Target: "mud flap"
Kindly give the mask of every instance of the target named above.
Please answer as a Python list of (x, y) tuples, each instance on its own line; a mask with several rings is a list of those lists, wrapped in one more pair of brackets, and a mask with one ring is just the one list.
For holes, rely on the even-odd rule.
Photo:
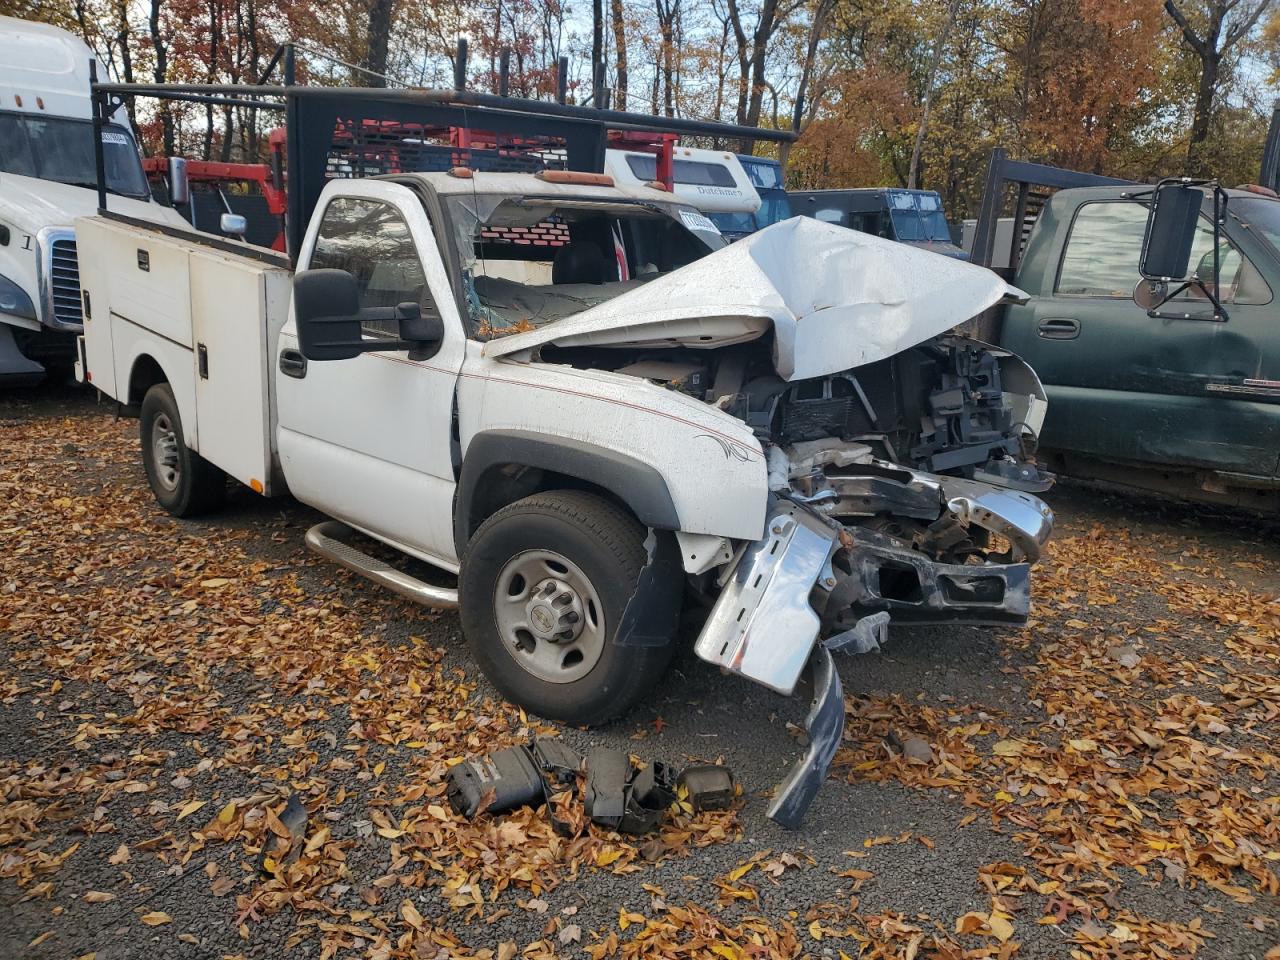
[(767, 817), (787, 829), (797, 829), (825, 779), (830, 764), (841, 742), (844, 725), (844, 702), (842, 686), (830, 652), (824, 645), (814, 647), (809, 660), (809, 669), (813, 684), (813, 699), (806, 721), (809, 744), (804, 754), (793, 766), (787, 776), (777, 788), (774, 799), (766, 813)]
[(613, 642), (622, 645), (660, 647), (670, 643), (676, 635), (683, 596), (682, 579), (683, 574), (678, 546), (674, 536), (668, 532), (649, 529), (645, 542), (646, 562), (639, 575), (635, 590), (622, 613)]
[(45, 368), (40, 364), (24, 356), (18, 348), (13, 333), (13, 327), (7, 323), (0, 322), (0, 382), (7, 386), (17, 386), (36, 383), (45, 376)]

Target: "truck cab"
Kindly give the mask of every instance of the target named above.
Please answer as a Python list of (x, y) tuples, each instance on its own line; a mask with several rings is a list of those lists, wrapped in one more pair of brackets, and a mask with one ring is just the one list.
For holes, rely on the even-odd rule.
[[(49, 25), (0, 16), (0, 384), (40, 379), (46, 364), (68, 370), (75, 357), (75, 336), (82, 331), (82, 311), (74, 220), (98, 209), (90, 91), (91, 50), (73, 34)], [(152, 201), (135, 137), (124, 115), (104, 125), (101, 140), (110, 209), (169, 222), (182, 220)]]
[[(674, 146), (672, 162), (672, 192), (709, 218), (724, 238), (731, 241), (747, 236), (757, 228), (755, 216), (761, 205), (761, 198), (736, 155), (723, 151)], [(618, 184), (639, 187), (658, 181), (658, 158), (651, 153), (614, 149), (606, 152), (605, 171)]]
[(1050, 196), (1030, 232), (1011, 281), (1030, 296), (1024, 304), (1006, 307), (998, 341), (1028, 360), (1040, 375), (1051, 401), (1040, 445), (1062, 472), (1201, 500), (1273, 510), (1280, 509), (1280, 336), (1276, 297), (1280, 290), (1280, 199), (1252, 190), (1226, 190), (1219, 218), (1216, 285), (1212, 190), (1205, 190), (1190, 248), (1191, 269), (1204, 285), (1189, 284), (1156, 310), (1143, 296), (1140, 264), (1145, 246), (1154, 242), (1147, 226), (1154, 190), (1137, 184), (1068, 188)]
[(900, 188), (854, 188), (791, 192), (791, 206), (795, 214), (808, 216), (894, 241), (923, 248), (956, 259), (967, 259), (968, 255), (954, 243), (943, 211), (941, 198), (935, 191), (911, 190)]

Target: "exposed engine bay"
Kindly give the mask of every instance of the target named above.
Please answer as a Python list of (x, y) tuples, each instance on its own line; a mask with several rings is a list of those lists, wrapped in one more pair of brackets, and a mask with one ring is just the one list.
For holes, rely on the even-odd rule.
[[(797, 450), (806, 461), (815, 458), (818, 442), (846, 465), (867, 456), (935, 473), (946, 473), (1031, 491), (1046, 490), (1053, 478), (1033, 468), (1011, 470), (1010, 463), (1027, 460), (1034, 452), (1035, 436), (1029, 424), (1020, 421), (1005, 395), (1000, 359), (1010, 356), (978, 342), (946, 335), (865, 367), (815, 379), (785, 382), (772, 370), (767, 343), (756, 342), (710, 351), (693, 349), (543, 348), (542, 360), (586, 368), (605, 369), (650, 380), (719, 407), (747, 423), (764, 444)], [(834, 448), (852, 444), (841, 454)]]
[(824, 579), (837, 588), (820, 598), (824, 633), (838, 632), (870, 612), (887, 611), (899, 622), (1022, 622), (1029, 608), (1029, 564), (1037, 559), (1051, 529), (1051, 513), (1032, 493), (1049, 489), (1055, 478), (1034, 464), (1034, 435), (1027, 396), (1006, 390), (1002, 372), (1021, 373), (1020, 360), (985, 344), (945, 334), (879, 362), (817, 379), (785, 382), (774, 371), (767, 339), (710, 350), (683, 348), (543, 347), (541, 360), (641, 377), (716, 406), (750, 425), (766, 452), (770, 490), (780, 503), (792, 503), (815, 517), (829, 519), (840, 542)]

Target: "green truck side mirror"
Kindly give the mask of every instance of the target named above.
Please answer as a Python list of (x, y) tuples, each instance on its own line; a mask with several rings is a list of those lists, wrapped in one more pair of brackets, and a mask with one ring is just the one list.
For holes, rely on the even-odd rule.
[(1148, 217), (1139, 272), (1145, 280), (1170, 282), (1188, 280), (1191, 276), (1190, 258), (1204, 196), (1203, 189), (1182, 181), (1162, 181), (1156, 188)]
[[(1188, 319), (1227, 320), (1227, 314), (1218, 297), (1222, 248), (1221, 224), (1225, 214), (1227, 195), (1215, 180), (1194, 180), (1186, 177), (1161, 180), (1154, 189), (1139, 262), (1140, 281), (1134, 292), (1134, 300), (1152, 316), (1163, 316), (1159, 311), (1162, 306), (1191, 287), (1197, 288), (1214, 309), (1210, 315), (1194, 317), (1184, 312), (1181, 316)], [(1209, 254), (1193, 265), (1191, 257), (1206, 196), (1211, 196), (1213, 201), (1212, 225), (1213, 245)]]

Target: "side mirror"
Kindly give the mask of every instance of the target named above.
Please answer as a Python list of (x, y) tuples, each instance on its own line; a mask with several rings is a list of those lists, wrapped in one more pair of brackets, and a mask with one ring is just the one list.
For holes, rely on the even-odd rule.
[[(1222, 237), (1221, 226), (1228, 197), (1215, 180), (1194, 180), (1187, 178), (1161, 180), (1155, 188), (1146, 226), (1139, 265), (1139, 273), (1143, 280), (1135, 290), (1134, 300), (1146, 308), (1150, 316), (1159, 316), (1159, 307), (1194, 286), (1213, 307), (1212, 315), (1193, 317), (1183, 314), (1187, 319), (1227, 320), (1227, 314), (1218, 297)], [(1200, 225), (1201, 210), (1207, 197), (1213, 198), (1212, 245), (1209, 257), (1192, 266), (1191, 253)]]
[[(393, 308), (360, 308), (358, 284), (349, 272), (335, 269), (312, 269), (296, 274), (293, 283), (293, 303), (300, 350), (305, 358), (316, 361), (349, 359), (367, 351), (408, 350), (410, 360), (426, 360), (437, 351), (444, 338), (443, 319), (436, 313), (423, 314), (418, 303), (406, 301)], [(389, 322), (397, 320), (400, 339), (365, 338), (361, 326), (363, 321)]]
[(190, 187), (187, 168), (187, 160), (182, 157), (169, 157), (168, 162), (168, 184), (170, 203), (174, 206), (186, 206), (190, 201)]
[(1168, 299), (1168, 285), (1162, 281), (1144, 280), (1138, 280), (1133, 292), (1133, 299), (1137, 305), (1148, 311), (1155, 310)]
[(397, 305), (396, 313), (399, 324), (399, 333), (402, 340), (410, 342), (428, 344), (443, 340), (444, 330), (442, 318), (434, 312), (424, 315), (418, 303), (406, 301)]
[(1139, 269), (1140, 274), (1144, 279), (1171, 282), (1177, 282), (1191, 279), (1190, 257), (1205, 193), (1201, 188), (1179, 180), (1163, 181), (1157, 185), (1148, 217)]
[(247, 221), (244, 216), (230, 213), (223, 213), (220, 218), (219, 229), (225, 235), (235, 236), (243, 240), (247, 230)]
[(444, 326), (442, 317), (434, 310), (424, 315), (418, 303), (409, 301), (398, 304), (395, 309), (402, 346), (408, 348), (408, 359), (418, 361), (428, 359), (436, 353), (444, 338)]
[(296, 273), (293, 283), (293, 301), (300, 351), (307, 360), (318, 361), (350, 359), (365, 351), (361, 327), (358, 285), (353, 276), (345, 271), (334, 269), (315, 269)]

